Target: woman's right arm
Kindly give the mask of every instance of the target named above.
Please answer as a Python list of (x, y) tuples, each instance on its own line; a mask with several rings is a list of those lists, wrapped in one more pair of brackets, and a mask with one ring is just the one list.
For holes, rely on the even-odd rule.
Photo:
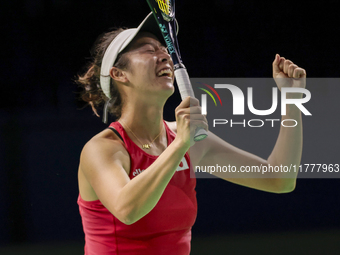
[(128, 176), (124, 166), (129, 165), (129, 157), (126, 150), (120, 142), (110, 140), (103, 138), (95, 138), (88, 143), (84, 148), (81, 155), (80, 168), (101, 202), (110, 212), (122, 222), (128, 225), (135, 222), (144, 216), (154, 208), (181, 161), (187, 149), (178, 142), (175, 139), (164, 152), (158, 157), (156, 161), (140, 174), (131, 180)]
[(190, 114), (189, 105), (190, 107), (189, 98), (180, 104), (176, 109), (177, 135), (174, 140), (153, 163), (147, 169), (131, 180), (128, 176), (126, 169), (129, 165), (129, 156), (124, 147), (120, 142), (103, 138), (93, 138), (84, 148), (81, 155), (80, 168), (101, 202), (110, 212), (122, 222), (126, 224), (131, 224), (137, 221), (151, 211), (156, 205), (172, 177), (185, 154), (190, 146), (190, 132), (193, 133), (197, 126), (207, 128), (203, 118), (199, 117), (201, 120), (193, 122), (192, 117), (188, 118)]

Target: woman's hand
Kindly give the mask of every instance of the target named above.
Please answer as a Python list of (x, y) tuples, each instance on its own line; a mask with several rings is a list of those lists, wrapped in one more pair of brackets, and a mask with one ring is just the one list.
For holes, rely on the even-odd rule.
[(177, 127), (177, 132), (176, 139), (182, 142), (185, 146), (189, 147), (195, 144), (194, 138), (195, 132), (197, 128), (202, 128), (208, 131), (208, 122), (205, 116), (201, 114), (201, 108), (199, 104), (199, 100), (191, 97), (187, 97), (181, 102), (175, 110), (176, 119)]
[(301, 68), (295, 64), (291, 61), (286, 59), (278, 54), (276, 54), (275, 59), (273, 62), (273, 77), (280, 91), (282, 87), (286, 87), (305, 88), (306, 86), (306, 73), (305, 69)]

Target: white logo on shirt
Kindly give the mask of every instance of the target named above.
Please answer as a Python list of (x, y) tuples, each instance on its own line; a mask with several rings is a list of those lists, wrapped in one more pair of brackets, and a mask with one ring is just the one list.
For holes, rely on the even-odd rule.
[(136, 176), (145, 170), (146, 169), (140, 170), (142, 169), (137, 169), (133, 172), (133, 176)]
[(187, 162), (185, 158), (186, 157), (183, 157), (179, 165), (176, 170), (176, 171), (180, 171), (189, 169), (188, 163)]

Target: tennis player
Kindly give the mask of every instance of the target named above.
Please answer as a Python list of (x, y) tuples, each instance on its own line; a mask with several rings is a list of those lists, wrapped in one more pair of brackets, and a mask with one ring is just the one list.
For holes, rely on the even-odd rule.
[[(284, 165), (300, 163), (302, 148), (302, 130), (301, 125), (294, 128), (281, 128), (275, 147), (268, 159), (263, 159), (231, 145), (210, 132), (205, 140), (196, 143), (192, 140), (196, 128), (203, 128), (208, 131), (207, 118), (202, 115), (198, 100), (188, 97), (181, 102), (175, 110), (176, 122), (168, 122), (163, 120), (163, 108), (166, 101), (174, 93), (174, 66), (153, 16), (149, 14), (137, 29), (120, 29), (102, 35), (94, 46), (93, 59), (84, 74), (79, 76), (77, 81), (84, 89), (83, 99), (90, 104), (97, 115), (97, 106), (106, 102), (105, 108), (117, 117), (117, 121), (110, 124), (108, 128), (93, 137), (84, 147), (81, 154), (78, 176), (79, 180), (79, 193), (78, 201), (85, 237), (85, 255), (134, 255), (171, 254), (182, 255), (190, 253), (191, 230), (196, 218), (197, 208), (195, 185), (197, 179), (189, 177), (193, 165), (208, 165), (212, 163), (222, 165), (232, 165), (238, 167), (248, 165)], [(273, 63), (273, 75), (279, 88), (284, 86), (305, 88), (306, 71), (277, 54)], [(283, 178), (278, 174), (270, 178), (223, 178), (228, 181), (252, 188), (275, 193), (291, 192), (295, 188), (296, 178)], [(301, 124), (301, 113), (294, 105), (290, 105), (284, 118), (297, 120)], [(194, 150), (195, 162), (190, 159), (190, 155)]]

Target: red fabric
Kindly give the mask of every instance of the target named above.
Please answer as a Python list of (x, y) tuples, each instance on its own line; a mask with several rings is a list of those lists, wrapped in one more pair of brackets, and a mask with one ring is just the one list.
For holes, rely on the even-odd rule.
[[(78, 203), (83, 225), (85, 236), (85, 255), (147, 255), (160, 254), (165, 255), (172, 254), (181, 255), (190, 254), (191, 229), (196, 219), (197, 211), (196, 190), (195, 192), (196, 179), (190, 177), (190, 160), (187, 152), (156, 206), (145, 216), (135, 223), (130, 225), (126, 225), (113, 216), (102, 204), (99, 200), (93, 201), (84, 201), (79, 194)], [(146, 169), (156, 160), (158, 156), (149, 155), (135, 144), (128, 136), (119, 122), (114, 122), (109, 126), (116, 129), (122, 136), (131, 160), (130, 179), (134, 178), (142, 171)], [(164, 122), (167, 131), (168, 145), (174, 140), (175, 135)]]

